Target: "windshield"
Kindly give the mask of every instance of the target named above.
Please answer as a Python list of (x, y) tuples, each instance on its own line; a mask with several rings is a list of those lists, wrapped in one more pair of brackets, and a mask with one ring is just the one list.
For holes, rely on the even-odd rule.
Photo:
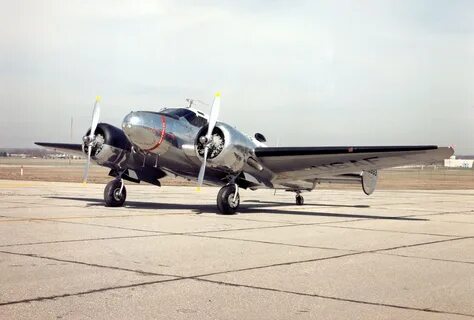
[(192, 115), (194, 115), (194, 112), (190, 111), (189, 109), (181, 108), (166, 108), (162, 110), (161, 109), (160, 113), (177, 116), (178, 117), (186, 117)]
[(196, 113), (191, 110), (183, 108), (166, 108), (162, 110), (161, 109), (160, 113), (165, 114), (179, 118), (183, 117), (184, 118), (192, 125), (197, 127), (201, 127), (207, 124), (207, 120), (204, 118), (200, 116), (196, 115)]

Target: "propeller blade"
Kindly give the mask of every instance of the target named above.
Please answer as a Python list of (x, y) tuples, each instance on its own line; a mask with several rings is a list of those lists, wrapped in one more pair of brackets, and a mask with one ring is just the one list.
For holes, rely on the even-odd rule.
[(87, 162), (84, 169), (83, 183), (86, 184), (87, 182), (89, 169), (91, 160), (92, 147), (93, 146), (89, 145), (88, 150), (88, 155)]
[(96, 100), (94, 106), (92, 117), (92, 119), (90, 135), (91, 139), (95, 134), (95, 131), (97, 127), (99, 121), (100, 113), (100, 105), (101, 97), (97, 95)]
[(85, 140), (87, 144), (88, 148), (88, 153), (87, 162), (84, 169), (83, 183), (86, 184), (87, 182), (90, 164), (91, 162), (92, 147), (94, 136), (95, 138), (95, 133), (97, 126), (99, 122), (100, 114), (100, 100), (101, 100), (100, 96), (97, 96), (96, 99), (94, 106), (92, 117), (91, 128), (89, 136), (87, 140)]
[(215, 95), (214, 101), (211, 107), (210, 115), (209, 120), (208, 133), (207, 131), (206, 137), (207, 143), (209, 143), (212, 135), (213, 130), (216, 124), (219, 112), (220, 106), (220, 94), (218, 91)]
[(199, 169), (198, 182), (198, 191), (200, 190), (204, 181), (204, 174), (206, 173), (207, 155), (209, 151), (209, 143), (211, 142), (212, 132), (217, 122), (217, 118), (219, 115), (219, 111), (221, 104), (221, 95), (218, 91), (214, 97), (214, 101), (211, 107), (211, 113), (209, 116), (209, 125), (207, 129), (206, 139), (206, 143), (204, 146), (204, 156), (202, 160), (201, 169)]
[(218, 116), (220, 107), (220, 94), (218, 91), (215, 95), (213, 104), (210, 112), (208, 130), (206, 136), (206, 143), (204, 149), (204, 155), (202, 164), (199, 172), (198, 179), (198, 192), (202, 186), (204, 178), (207, 161), (208, 152), (209, 148), (209, 144), (211, 140), (212, 133), (217, 121)]
[(204, 155), (202, 164), (199, 172), (198, 179), (198, 192), (202, 186), (204, 178), (206, 166), (207, 159), (208, 153), (208, 147), (206, 146), (204, 150)]

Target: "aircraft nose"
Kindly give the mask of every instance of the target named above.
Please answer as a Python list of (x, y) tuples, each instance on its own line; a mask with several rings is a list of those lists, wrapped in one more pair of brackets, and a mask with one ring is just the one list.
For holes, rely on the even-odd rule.
[(122, 125), (123, 130), (131, 129), (134, 127), (142, 124), (142, 119), (139, 115), (138, 112), (130, 112), (124, 119)]
[(124, 119), (122, 125), (122, 129), (132, 143), (134, 144), (144, 151), (152, 151), (160, 145), (164, 137), (164, 133), (162, 121), (157, 121), (156, 116), (153, 114), (146, 112), (130, 112)]

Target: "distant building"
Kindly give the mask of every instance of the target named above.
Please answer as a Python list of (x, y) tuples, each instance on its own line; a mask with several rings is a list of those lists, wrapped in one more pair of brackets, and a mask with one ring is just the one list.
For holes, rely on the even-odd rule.
[(24, 159), (27, 158), (27, 154), (21, 153), (10, 153), (9, 156), (12, 157), (16, 158), (20, 158)]
[(470, 159), (456, 159), (455, 155), (454, 157), (453, 155), (450, 159), (445, 159), (444, 162), (444, 166), (450, 168), (473, 168), (474, 160)]

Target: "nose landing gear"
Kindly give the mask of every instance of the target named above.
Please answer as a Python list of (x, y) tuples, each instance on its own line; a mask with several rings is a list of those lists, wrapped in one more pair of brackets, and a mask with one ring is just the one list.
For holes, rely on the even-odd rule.
[(219, 210), (221, 214), (228, 215), (235, 214), (240, 204), (239, 188), (237, 184), (228, 184), (220, 189), (217, 198), (217, 205)]
[(106, 186), (104, 190), (104, 200), (107, 207), (122, 207), (126, 199), (126, 189), (123, 182), (123, 179), (116, 179), (109, 182)]

